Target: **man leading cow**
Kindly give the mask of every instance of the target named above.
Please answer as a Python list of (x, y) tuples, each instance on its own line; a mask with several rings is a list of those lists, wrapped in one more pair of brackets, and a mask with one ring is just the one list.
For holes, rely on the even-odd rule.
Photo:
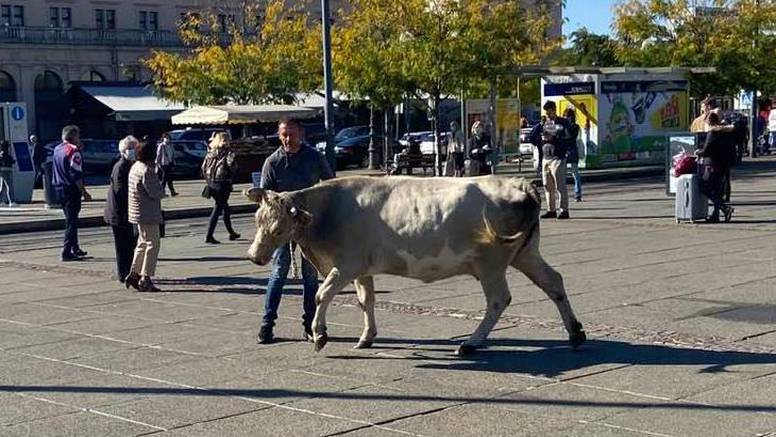
[[(314, 149), (304, 144), (301, 139), (301, 129), (297, 120), (282, 120), (278, 126), (278, 135), (282, 144), (265, 162), (262, 169), (261, 188), (277, 192), (294, 191), (310, 187), (323, 180), (335, 177), (324, 157)], [(265, 296), (264, 315), (257, 339), (257, 343), (266, 344), (274, 342), (273, 330), (277, 316), (283, 290), (291, 262), (291, 253), (288, 241), (275, 250), (273, 256), (273, 265)], [(318, 281), (316, 269), (308, 260), (303, 258), (302, 263), (303, 291), (303, 321), (304, 335), (307, 340), (312, 338), (312, 322), (315, 312), (315, 296), (318, 290)]]

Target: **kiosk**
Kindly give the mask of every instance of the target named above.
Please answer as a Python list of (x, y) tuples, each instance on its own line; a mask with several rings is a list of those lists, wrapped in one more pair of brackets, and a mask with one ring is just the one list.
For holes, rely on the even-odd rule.
[(581, 128), (581, 137), (578, 142), (580, 149), (580, 168), (596, 168), (629, 165), (663, 164), (670, 134), (689, 130), (689, 83), (686, 72), (669, 69), (645, 69), (641, 71), (624, 69), (601, 69), (594, 73), (580, 74), (547, 75), (542, 78), (542, 104), (549, 100), (556, 101), (559, 116), (570, 106), (576, 113), (576, 119)]
[(27, 141), (28, 137), (27, 122), (27, 113), (25, 104), (20, 102), (6, 102), (0, 104), (0, 141), (10, 141), (12, 145), (11, 152), (16, 162), (13, 174), (14, 197), (17, 203), (31, 203), (33, 188), (35, 173), (31, 153)]

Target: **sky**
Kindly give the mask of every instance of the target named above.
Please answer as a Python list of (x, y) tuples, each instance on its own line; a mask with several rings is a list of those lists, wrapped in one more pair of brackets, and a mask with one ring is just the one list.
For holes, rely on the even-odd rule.
[(566, 8), (564, 12), (564, 16), (567, 20), (563, 26), (563, 33), (567, 36), (575, 30), (581, 27), (587, 27), (591, 32), (599, 34), (611, 34), (609, 27), (612, 20), (612, 13), (611, 8), (616, 0), (566, 0)]

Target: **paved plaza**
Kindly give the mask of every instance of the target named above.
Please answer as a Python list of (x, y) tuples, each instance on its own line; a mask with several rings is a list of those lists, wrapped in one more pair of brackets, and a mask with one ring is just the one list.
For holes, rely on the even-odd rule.
[(282, 304), (275, 345), (256, 345), (255, 340), (269, 271), (245, 261), (252, 230), (252, 216), (243, 213), (234, 220), (243, 240), (230, 242), (214, 246), (204, 245), (206, 218), (170, 220), (162, 245), (158, 284), (163, 293), (145, 294), (124, 290), (112, 277), (113, 249), (109, 228), (97, 227), (81, 230), (82, 245), (92, 256), (86, 263), (59, 263), (60, 231), (0, 235), (0, 436), (128, 436), (154, 434), (177, 436), (648, 436), (776, 436), (776, 159), (762, 158), (734, 170), (734, 224), (676, 224), (660, 177), (587, 184), (584, 203), (572, 203), (572, 221), (542, 221), (542, 254), (563, 275), (572, 305), (587, 332), (588, 341), (577, 353), (570, 350), (555, 305), (517, 270), (508, 272), (513, 301), (491, 335), (488, 347), (470, 358), (455, 357), (456, 346), (471, 333), (483, 315), (484, 297), (476, 279), (462, 276), (430, 284), (389, 276), (376, 277), (378, 337), (373, 349), (353, 350), (364, 325), (352, 286), (336, 298), (327, 315), (330, 340), (324, 351), (314, 354), (312, 344), (301, 341), (301, 282), (291, 280)]

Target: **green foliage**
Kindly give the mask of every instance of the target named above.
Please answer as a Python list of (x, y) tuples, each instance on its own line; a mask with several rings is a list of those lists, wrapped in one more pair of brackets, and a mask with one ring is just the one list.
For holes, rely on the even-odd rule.
[(768, 0), (622, 0), (615, 9), (615, 28), (617, 39), (616, 53), (619, 60), (629, 66), (716, 66), (719, 73), (697, 77), (693, 81), (693, 94), (700, 96), (712, 93), (736, 93), (740, 89), (757, 89), (776, 92), (776, 58), (772, 55), (776, 49), (776, 3)]
[(583, 27), (571, 33), (569, 47), (562, 49), (558, 57), (554, 62), (556, 65), (571, 66), (582, 66), (611, 67), (620, 65), (619, 61), (616, 54), (616, 43), (607, 35), (601, 35), (593, 33)]
[(202, 14), (189, 14), (180, 25), (178, 33), (191, 50), (184, 54), (156, 51), (143, 62), (152, 72), (154, 85), (161, 95), (174, 100), (197, 104), (250, 104), (292, 102), (295, 93), (312, 91), (319, 88), (322, 78), (320, 31), (318, 26), (310, 26), (308, 16), (300, 11), (284, 8), (283, 0), (273, 0), (267, 3), (242, 1), (240, 18), (217, 13), (225, 4)]

